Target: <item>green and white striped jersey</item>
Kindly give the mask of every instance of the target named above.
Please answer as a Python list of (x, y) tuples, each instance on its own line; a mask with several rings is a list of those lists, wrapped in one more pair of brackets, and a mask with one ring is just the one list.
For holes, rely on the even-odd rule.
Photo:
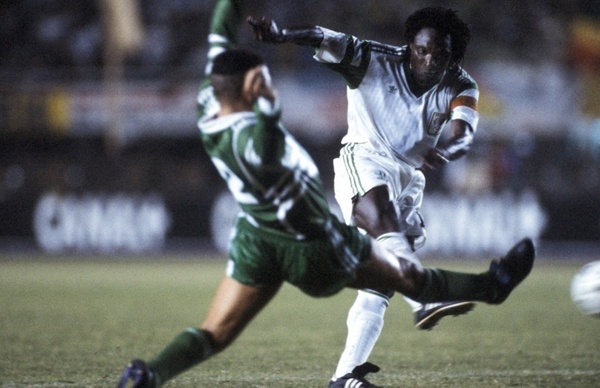
[(265, 231), (288, 235), (298, 240), (322, 237), (326, 226), (331, 216), (317, 168), (312, 159), (296, 140), (283, 127), (279, 121), (279, 111), (269, 112), (258, 103), (255, 112), (243, 112), (217, 118), (210, 118), (200, 123), (201, 136), (206, 150), (218, 171), (225, 181), (249, 222)]
[[(278, 104), (273, 105), (265, 99), (259, 99), (253, 112), (240, 112), (220, 117), (214, 115), (220, 110), (208, 78), (202, 82), (198, 98), (198, 124), (205, 149), (242, 210), (242, 215), (253, 225), (266, 232), (297, 240), (310, 239), (323, 236), (332, 216), (330, 212), (318, 170), (312, 159), (304, 149), (280, 122), (280, 110)], [(235, 39), (240, 21), (242, 1), (220, 1), (221, 7), (213, 20), (209, 42), (210, 47), (206, 76), (210, 75), (211, 62), (217, 55), (235, 44)]]
[(336, 32), (320, 27), (324, 33), (324, 39), (313, 57), (342, 75), (348, 86), (347, 92), (348, 106), (348, 131), (342, 140), (343, 143), (368, 143), (371, 149), (416, 167), (422, 166), (424, 155), (437, 144), (444, 125), (450, 120), (459, 119), (466, 121), (475, 132), (478, 122), (477, 103), (479, 92), (475, 81), (460, 67), (447, 70), (441, 81), (421, 96), (415, 96), (409, 88), (404, 64), (408, 59), (407, 46), (398, 47), (360, 39), (350, 35)]

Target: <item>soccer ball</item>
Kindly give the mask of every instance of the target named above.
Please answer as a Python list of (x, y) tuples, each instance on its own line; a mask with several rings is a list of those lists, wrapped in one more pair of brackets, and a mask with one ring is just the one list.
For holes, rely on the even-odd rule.
[(600, 261), (593, 261), (583, 266), (574, 276), (571, 283), (571, 299), (581, 312), (586, 315), (600, 318)]

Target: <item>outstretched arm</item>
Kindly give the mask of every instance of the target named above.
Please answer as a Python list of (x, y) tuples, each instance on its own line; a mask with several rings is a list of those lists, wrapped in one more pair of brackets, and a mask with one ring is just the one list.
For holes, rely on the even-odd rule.
[(370, 60), (371, 45), (369, 42), (344, 33), (330, 30), (324, 27), (315, 26), (292, 28), (280, 28), (275, 21), (264, 17), (260, 18), (249, 17), (247, 20), (253, 30), (256, 40), (271, 43), (285, 43), (289, 42), (299, 45), (312, 47), (314, 52), (313, 58), (319, 62), (325, 64), (331, 69), (337, 72), (342, 76), (349, 87), (353, 89), (358, 87), (366, 73)]
[[(221, 43), (223, 46), (236, 44), (238, 39), (238, 32), (243, 19), (243, 15), (246, 11), (246, 5), (244, 0), (219, 0), (215, 6), (211, 20), (210, 31), (210, 36), (221, 38)], [(215, 41), (211, 42), (209, 37), (209, 42), (212, 45), (216, 43)]]
[(263, 17), (259, 19), (252, 17), (248, 17), (247, 21), (252, 27), (255, 37), (257, 40), (269, 43), (284, 43), (289, 42), (300, 45), (316, 47), (319, 47), (324, 38), (324, 34), (322, 30), (315, 26), (310, 27), (290, 28), (280, 29), (274, 20)]

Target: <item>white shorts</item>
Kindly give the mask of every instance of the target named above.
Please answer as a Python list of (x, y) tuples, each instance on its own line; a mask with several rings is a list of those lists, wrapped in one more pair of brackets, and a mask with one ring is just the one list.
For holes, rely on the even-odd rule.
[(353, 204), (357, 197), (363, 195), (374, 187), (385, 185), (388, 189), (390, 199), (394, 204), (400, 222), (401, 232), (409, 236), (415, 237), (415, 249), (422, 247), (426, 236), (422, 217), (419, 212), (422, 202), (425, 185), (425, 178), (422, 172), (407, 164), (396, 161), (361, 144), (349, 143), (341, 149), (340, 156), (333, 161), (334, 169), (334, 187), (335, 197), (346, 223), (353, 224), (352, 214)]

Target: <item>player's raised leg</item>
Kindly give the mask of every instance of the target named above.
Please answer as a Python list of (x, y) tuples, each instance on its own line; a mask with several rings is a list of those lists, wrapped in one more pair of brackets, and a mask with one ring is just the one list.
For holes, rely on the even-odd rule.
[(499, 304), (505, 301), (513, 290), (527, 277), (533, 266), (535, 255), (535, 248), (531, 239), (525, 238), (513, 246), (504, 257), (491, 263), (489, 270), (479, 274), (451, 271), (435, 268), (424, 268), (409, 260), (395, 256), (375, 242), (372, 249), (372, 259), (358, 266), (352, 287), (365, 288), (375, 286), (394, 289), (398, 292), (423, 303), (430, 303), (461, 300), (481, 301), (490, 304)]

